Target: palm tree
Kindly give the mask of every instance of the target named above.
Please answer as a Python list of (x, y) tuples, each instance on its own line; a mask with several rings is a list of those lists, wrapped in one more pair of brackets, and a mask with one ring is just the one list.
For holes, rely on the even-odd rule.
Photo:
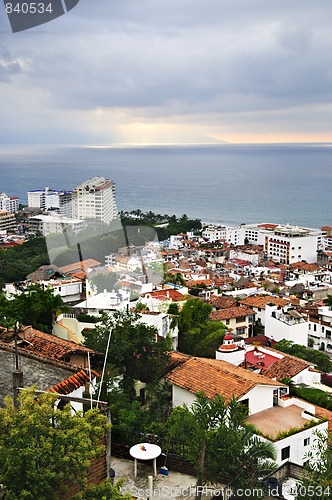
[(245, 424), (242, 428), (238, 429), (236, 433), (229, 434), (223, 443), (223, 447), (219, 451), (228, 459), (215, 463), (220, 470), (219, 475), (215, 476), (222, 482), (226, 482), (228, 487), (234, 491), (247, 490), (254, 490), (260, 486), (260, 481), (274, 470), (276, 469), (276, 454), (274, 446), (271, 442), (261, 440), (257, 435), (255, 427)]
[(197, 500), (201, 498), (202, 490), (201, 486), (208, 483), (226, 483), (234, 490), (241, 487), (245, 490), (254, 487), (259, 484), (259, 480), (275, 469), (275, 451), (272, 444), (261, 440), (257, 435), (254, 427), (246, 424), (247, 411), (245, 407), (233, 398), (228, 403), (220, 396), (216, 396), (213, 400), (209, 400), (203, 391), (196, 395), (196, 399), (190, 409), (185, 405), (174, 409), (169, 420), (171, 436), (183, 442), (186, 450), (186, 458), (194, 463), (197, 481), (196, 496)]
[(332, 295), (330, 294), (328, 294), (326, 298), (324, 300), (325, 305), (329, 306), (329, 307), (332, 311)]

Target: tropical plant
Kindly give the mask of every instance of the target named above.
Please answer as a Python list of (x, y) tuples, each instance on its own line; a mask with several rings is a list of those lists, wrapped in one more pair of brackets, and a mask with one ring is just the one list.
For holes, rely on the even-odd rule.
[(324, 300), (325, 305), (327, 305), (331, 310), (332, 308), (332, 294), (328, 294), (326, 298)]
[(185, 304), (178, 316), (179, 338), (179, 350), (190, 355), (196, 355), (206, 357), (215, 357), (215, 352), (222, 342), (227, 328), (221, 322), (209, 320), (212, 306), (197, 298), (190, 298)]
[(86, 475), (92, 459), (100, 455), (105, 447), (100, 444), (106, 430), (106, 417), (101, 414), (99, 410), (90, 410), (84, 414), (78, 412), (73, 415), (70, 405), (66, 405), (61, 411), (54, 406), (58, 395), (50, 393), (43, 394), (37, 397), (35, 390), (31, 388), (22, 390), (18, 398), (20, 407), (15, 408), (10, 397), (5, 398), (5, 407), (0, 409), (0, 482), (4, 485), (6, 492), (6, 499), (12, 500), (23, 499), (39, 500), (60, 499), (74, 482), (84, 488), (86, 481)]
[(177, 439), (184, 443), (186, 456), (194, 465), (197, 481), (196, 498), (201, 499), (202, 486), (208, 483), (214, 483), (221, 482), (234, 489), (249, 485), (253, 487), (257, 485), (260, 478), (275, 469), (275, 452), (272, 444), (263, 441), (255, 435), (255, 428), (246, 424), (247, 411), (244, 406), (233, 398), (227, 403), (223, 397), (217, 395), (214, 399), (208, 399), (204, 392), (199, 392), (191, 407), (184, 405), (173, 410), (169, 420), (170, 435), (173, 440)]
[(74, 500), (130, 500), (133, 498), (128, 494), (121, 494), (121, 488), (124, 481), (121, 479), (115, 483), (110, 479), (108, 479), (99, 484), (94, 484), (90, 485), (83, 491), (74, 496)]
[(110, 337), (109, 348), (107, 358), (107, 363), (112, 365), (117, 368), (118, 374), (122, 376), (121, 385), (124, 390), (131, 398), (135, 398), (134, 391), (135, 380), (147, 383), (154, 383), (160, 380), (164, 372), (165, 366), (167, 365), (171, 348), (171, 341), (168, 339), (158, 339), (157, 330), (153, 327), (147, 325), (140, 321), (140, 315), (135, 311), (126, 312), (121, 311), (115, 312), (112, 316), (104, 315), (100, 324), (92, 331), (83, 331), (86, 346), (101, 353), (106, 353), (107, 345)]
[(332, 437), (330, 431), (317, 431), (309, 452), (305, 456), (306, 463), (305, 467), (306, 473), (300, 483), (298, 483), (295, 489), (295, 500), (309, 500), (314, 498), (318, 498), (322, 500), (330, 500), (332, 496)]
[(60, 295), (54, 295), (53, 290), (49, 288), (44, 289), (40, 284), (32, 284), (23, 293), (12, 295), (8, 300), (4, 295), (0, 296), (0, 317), (6, 317), (8, 321), (10, 318), (15, 322), (17, 321), (24, 325), (30, 325), (40, 330), (47, 332), (51, 332), (53, 323), (57, 316), (62, 312), (69, 309), (64, 303)]
[(326, 354), (322, 352), (310, 349), (298, 344), (296, 344), (292, 341), (283, 339), (276, 344), (274, 348), (281, 351), (311, 362), (316, 365), (318, 369), (324, 372), (328, 373), (332, 371), (332, 362), (330, 357)]

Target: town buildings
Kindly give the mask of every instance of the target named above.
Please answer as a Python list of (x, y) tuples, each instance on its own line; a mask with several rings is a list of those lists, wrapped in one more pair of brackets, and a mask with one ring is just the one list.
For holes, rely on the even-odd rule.
[(73, 217), (84, 219), (96, 219), (102, 222), (109, 223), (117, 216), (116, 199), (116, 191), (114, 181), (100, 177), (95, 177), (82, 183), (73, 189), (72, 196)]
[(43, 190), (34, 190), (28, 191), (28, 208), (38, 208), (42, 210), (42, 211), (49, 210), (55, 211), (66, 217), (72, 217), (71, 191), (54, 190), (46, 186)]
[(77, 234), (83, 230), (86, 226), (86, 222), (82, 219), (78, 219), (70, 218), (59, 215), (45, 215), (41, 214), (29, 218), (29, 229), (32, 233), (41, 232), (44, 236), (48, 236), (50, 234), (62, 234), (67, 231), (72, 233)]
[(15, 231), (17, 227), (16, 219), (14, 214), (7, 211), (0, 211), (0, 232), (5, 232), (3, 233), (11, 232)]
[(332, 311), (330, 307), (321, 302), (319, 306), (316, 308), (309, 309), (308, 313), (308, 337), (312, 342), (315, 347), (332, 354)]
[(7, 194), (1, 191), (0, 196), (0, 211), (10, 212), (11, 213), (15, 213), (18, 211), (19, 207), (19, 197), (15, 196), (7, 196)]
[[(321, 414), (320, 409), (309, 403), (288, 395), (288, 386), (282, 383), (260, 374), (255, 373), (233, 365), (225, 361), (193, 357), (183, 362), (167, 374), (165, 378), (172, 386), (172, 395), (173, 407), (186, 404), (190, 407), (193, 403), (198, 392), (204, 391), (208, 398), (213, 398), (217, 395), (222, 395), (228, 402), (233, 396), (248, 409), (248, 415), (247, 422), (255, 426), (260, 439), (273, 443), (276, 450), (278, 465), (282, 465), (287, 461), (300, 465), (304, 465), (306, 454), (314, 440), (316, 431), (325, 431), (328, 427), (328, 422)], [(332, 412), (328, 412), (331, 418)], [(316, 453), (312, 448), (312, 452)]]

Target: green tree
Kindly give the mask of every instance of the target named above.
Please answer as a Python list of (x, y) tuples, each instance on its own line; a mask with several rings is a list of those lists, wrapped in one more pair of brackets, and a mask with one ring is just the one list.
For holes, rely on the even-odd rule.
[(209, 401), (204, 392), (196, 394), (196, 398), (190, 409), (185, 405), (174, 409), (169, 419), (170, 433), (171, 438), (179, 440), (184, 443), (186, 456), (194, 465), (197, 481), (196, 499), (201, 499), (201, 487), (207, 483), (226, 482), (230, 488), (235, 489), (244, 485), (256, 486), (260, 477), (271, 471), (275, 468), (275, 454), (273, 446), (259, 440), (255, 435), (254, 428), (245, 423), (247, 413), (245, 407), (233, 398), (228, 403), (220, 395)]
[(24, 243), (15, 247), (4, 250), (0, 249), (0, 283), (2, 287), (5, 282), (12, 282), (25, 280), (26, 276), (42, 265), (49, 264), (49, 259), (45, 239), (43, 236), (38, 235), (36, 236), (30, 236), (28, 240)]
[(24, 389), (19, 396), (19, 409), (14, 408), (11, 398), (7, 397), (5, 401), (5, 407), (0, 409), (0, 480), (6, 490), (6, 499), (10, 500), (25, 499), (37, 500), (59, 499), (65, 494), (72, 482), (84, 487), (86, 483), (85, 477), (92, 459), (100, 455), (104, 448), (100, 443), (106, 429), (106, 417), (101, 414), (99, 410), (90, 410), (83, 415), (80, 411), (72, 415), (70, 405), (66, 405), (62, 411), (55, 408), (56, 394), (47, 393), (37, 397), (34, 389)]
[(120, 489), (124, 481), (118, 480), (115, 485), (112, 480), (108, 479), (97, 485), (89, 485), (84, 491), (79, 493), (80, 494), (75, 495), (74, 500), (119, 500), (123, 499), (127, 500), (131, 500), (132, 497), (128, 494), (122, 494)]
[(226, 328), (221, 322), (213, 321), (209, 320), (212, 309), (211, 305), (198, 298), (190, 298), (183, 307), (178, 317), (179, 337), (179, 350), (187, 354), (211, 357), (215, 358), (215, 351), (222, 342), (225, 334)]
[(308, 361), (316, 365), (318, 369), (329, 374), (332, 370), (332, 362), (329, 356), (325, 353), (307, 348), (301, 345), (296, 344), (293, 342), (285, 339), (278, 342), (275, 346), (275, 348), (281, 351), (295, 356)]
[(326, 298), (324, 300), (325, 305), (329, 306), (330, 309), (332, 309), (332, 295), (330, 294), (328, 294)]
[(296, 489), (296, 500), (309, 500), (313, 498), (318, 498), (322, 500), (327, 500), (331, 499), (332, 493), (332, 437), (331, 433), (327, 431), (325, 432), (317, 431), (313, 442), (309, 452), (306, 454), (305, 458), (307, 461), (305, 466), (306, 470), (306, 474)]
[(91, 280), (91, 284), (96, 287), (97, 291), (97, 293), (100, 293), (106, 290), (110, 292), (113, 290), (117, 290), (118, 288), (117, 280), (117, 276), (115, 272), (110, 272), (106, 274), (104, 274), (100, 273), (95, 275)]
[(102, 324), (97, 326), (93, 331), (83, 332), (86, 346), (99, 352), (106, 353), (107, 343), (111, 331), (111, 339), (108, 352), (107, 363), (115, 366), (123, 377), (123, 388), (127, 394), (133, 394), (135, 380), (139, 380), (146, 383), (153, 383), (158, 381), (162, 377), (166, 365), (167, 365), (171, 348), (171, 339), (158, 338), (156, 329), (139, 321), (140, 316), (136, 311), (126, 312), (120, 312), (115, 312), (112, 316), (104, 315), (102, 320)]
[(167, 283), (171, 283), (176, 285), (185, 286), (186, 286), (186, 282), (181, 272), (178, 272), (175, 274), (167, 272), (165, 272), (164, 275), (164, 281)]
[(40, 284), (34, 284), (29, 286), (27, 290), (8, 299), (4, 295), (0, 296), (0, 317), (10, 318), (24, 325), (29, 325), (46, 332), (52, 332), (53, 322), (59, 314), (67, 309), (60, 295), (54, 295), (52, 288), (44, 289)]

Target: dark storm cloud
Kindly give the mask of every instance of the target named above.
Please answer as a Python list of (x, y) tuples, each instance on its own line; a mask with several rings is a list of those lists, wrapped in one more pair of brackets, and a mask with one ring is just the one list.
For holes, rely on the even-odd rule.
[[(320, 106), (332, 100), (332, 36), (330, 27), (332, 16), (332, 5), (331, 1), (283, 0), (204, 0), (82, 0), (71, 12), (46, 26), (14, 36), (8, 32), (5, 38), (11, 53), (2, 58), (0, 49), (0, 79), (8, 81), (18, 73), (16, 82), (21, 92), (38, 89), (45, 99), (46, 112), (89, 111), (97, 108), (110, 109), (124, 109), (133, 116), (174, 119), (196, 116), (198, 121), (222, 121), (224, 115), (235, 117), (241, 113), (273, 112), (301, 107)], [(14, 97), (15, 89), (5, 88), (5, 82), (1, 88)], [(2, 18), (0, 28), (6, 25)]]

